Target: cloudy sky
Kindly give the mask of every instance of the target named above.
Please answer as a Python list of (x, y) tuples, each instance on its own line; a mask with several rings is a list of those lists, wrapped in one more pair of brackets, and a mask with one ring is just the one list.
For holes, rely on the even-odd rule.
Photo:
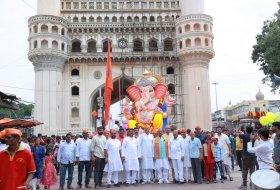
[[(261, 80), (263, 75), (257, 66), (251, 62), (251, 57), (252, 47), (255, 43), (255, 36), (260, 33), (264, 21), (272, 17), (274, 13), (278, 10), (277, 0), (205, 0), (205, 12), (213, 17), (214, 21), (214, 32), (215, 38), (214, 43), (216, 54), (215, 58), (210, 63), (211, 96), (212, 110), (216, 110), (215, 93), (213, 82), (218, 82), (217, 90), (218, 100), (218, 107), (222, 108), (230, 102), (234, 104), (243, 100), (254, 99), (259, 87), (264, 94), (266, 99), (279, 99), (279, 95), (272, 94), (269, 87), (262, 84)], [(31, 62), (27, 59), (28, 47), (27, 36), (28, 38), (28, 30), (27, 21), (29, 17), (36, 14), (36, 0), (0, 0), (0, 21), (1, 25), (0, 34), (0, 53), (1, 57), (0, 66), (0, 91), (8, 93), (15, 94), (20, 98), (27, 101), (34, 102), (34, 71)]]

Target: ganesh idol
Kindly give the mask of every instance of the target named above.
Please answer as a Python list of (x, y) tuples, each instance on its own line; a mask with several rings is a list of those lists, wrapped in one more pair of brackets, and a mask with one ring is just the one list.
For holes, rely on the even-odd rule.
[(130, 97), (133, 101), (131, 106), (129, 97), (128, 99), (127, 97), (124, 103), (124, 108), (123, 112), (125, 117), (128, 121), (128, 128), (134, 128), (136, 124), (141, 127), (149, 126), (152, 130), (150, 131), (155, 131), (158, 129), (162, 129), (164, 130), (168, 122), (167, 120), (168, 116), (171, 112), (172, 104), (174, 103), (174, 99), (171, 97), (169, 95), (167, 86), (164, 84), (162, 79), (160, 76), (156, 75), (149, 71), (144, 71), (143, 76), (135, 81), (134, 85), (128, 87), (126, 91)]

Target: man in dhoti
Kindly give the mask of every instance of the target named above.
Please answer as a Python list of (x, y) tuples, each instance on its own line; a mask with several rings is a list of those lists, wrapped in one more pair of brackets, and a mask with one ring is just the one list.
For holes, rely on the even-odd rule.
[(152, 171), (153, 173), (154, 165), (153, 161), (154, 157), (154, 138), (152, 134), (150, 134), (150, 128), (149, 126), (145, 126), (144, 131), (144, 133), (139, 136), (138, 143), (138, 151), (139, 159), (141, 163), (142, 169), (143, 180), (142, 184), (151, 183)]
[(165, 183), (169, 184), (170, 183), (168, 180), (169, 163), (168, 158), (169, 154), (168, 149), (169, 142), (167, 138), (163, 136), (163, 133), (161, 129), (159, 129), (158, 132), (158, 136), (155, 138), (154, 143), (155, 161), (155, 168), (157, 172), (158, 183), (160, 184)]
[(184, 159), (183, 166), (184, 164), (183, 176), (185, 181), (190, 183), (191, 181), (191, 174), (192, 168), (191, 161), (190, 157), (189, 150), (190, 137), (186, 135), (188, 134), (187, 133), (186, 129), (181, 129), (182, 141), (183, 139), (184, 145), (184, 149), (185, 153), (184, 155)]
[(178, 132), (177, 130), (173, 132), (173, 134), (174, 138), (170, 140), (169, 145), (169, 159), (173, 160), (172, 161), (172, 164), (174, 168), (175, 179), (174, 183), (182, 184), (184, 183), (183, 172), (183, 164), (185, 151), (184, 150), (184, 144), (182, 138), (178, 138)]
[(105, 159), (105, 163), (107, 163), (108, 174), (107, 177), (107, 188), (111, 188), (111, 184), (112, 176), (114, 176), (113, 180), (115, 188), (116, 187), (120, 187), (119, 181), (118, 178), (118, 173), (123, 170), (123, 168), (121, 158), (121, 142), (117, 139), (116, 138), (116, 130), (112, 129), (111, 129), (110, 133), (111, 138), (106, 142), (104, 150)]
[(126, 137), (125, 138), (122, 145), (122, 158), (124, 161), (124, 165), (126, 172), (126, 185), (128, 186), (131, 184), (135, 186), (137, 186), (136, 181), (136, 175), (139, 170), (138, 151), (138, 141), (134, 136), (134, 131), (133, 129), (129, 129), (128, 132), (128, 136)]

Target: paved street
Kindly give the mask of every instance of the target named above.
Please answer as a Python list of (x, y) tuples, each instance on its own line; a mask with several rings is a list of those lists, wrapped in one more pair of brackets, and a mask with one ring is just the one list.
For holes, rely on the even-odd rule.
[[(147, 190), (152, 189), (156, 190), (157, 189), (164, 190), (168, 190), (171, 188), (179, 190), (183, 189), (194, 190), (228, 190), (226, 189), (233, 190), (237, 190), (239, 186), (240, 186), (242, 182), (242, 178), (241, 173), (240, 171), (234, 171), (233, 174), (234, 181), (225, 181), (224, 183), (208, 184), (197, 185), (195, 184), (185, 184), (181, 185), (173, 184), (162, 184), (160, 185), (156, 183), (154, 184), (139, 185), (136, 187), (132, 186), (126, 187), (127, 186), (122, 186), (118, 188), (117, 187), (113, 187), (110, 189), (117, 189), (136, 190), (134, 189), (141, 190)], [(77, 186), (77, 170), (75, 170), (73, 184), (72, 182), (72, 186), (76, 188)], [(89, 185), (94, 186), (93, 179), (92, 177)], [(103, 179), (104, 180), (104, 184), (106, 184), (105, 179), (106, 181), (106, 174)], [(50, 189), (58, 189), (58, 185), (57, 187), (53, 187)], [(105, 187), (101, 188), (99, 189), (108, 189)], [(83, 179), (84, 181), (84, 177), (83, 175)]]

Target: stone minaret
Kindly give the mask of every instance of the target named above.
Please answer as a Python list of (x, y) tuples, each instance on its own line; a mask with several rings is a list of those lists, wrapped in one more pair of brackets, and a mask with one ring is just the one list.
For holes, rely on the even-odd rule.
[(28, 40), (29, 42), (29, 49), (28, 58), (33, 63), (35, 72), (35, 118), (44, 122), (44, 124), (35, 128), (35, 134), (44, 131), (45, 135), (56, 134), (57, 130), (57, 126), (62, 126), (63, 108), (62, 100), (63, 94), (63, 79), (62, 75), (65, 62), (67, 55), (67, 24), (65, 20), (59, 16), (59, 0), (38, 0), (38, 15), (32, 17), (28, 20), (29, 30), (30, 31)]
[(209, 62), (214, 56), (212, 26), (212, 20), (211, 16), (204, 14), (204, 0), (180, 0), (181, 13), (181, 17), (176, 20), (177, 40), (177, 46), (178, 56), (182, 66), (182, 85), (184, 108), (184, 118), (185, 128), (189, 128), (194, 129), (196, 125), (200, 125), (203, 130), (212, 130), (211, 115), (211, 108), (209, 84)]

